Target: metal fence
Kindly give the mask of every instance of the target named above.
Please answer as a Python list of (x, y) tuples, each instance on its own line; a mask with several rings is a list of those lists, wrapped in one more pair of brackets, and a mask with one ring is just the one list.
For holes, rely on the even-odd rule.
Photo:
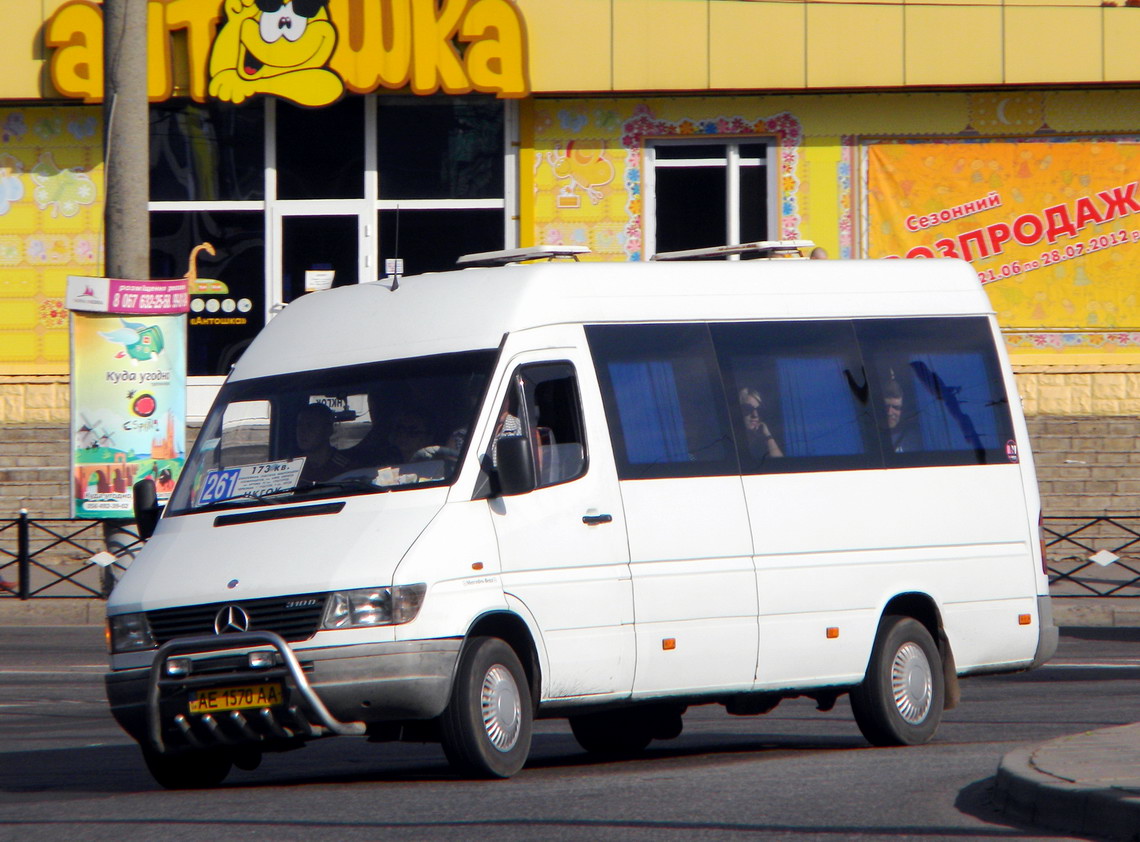
[[(64, 598), (105, 599), (142, 544), (133, 526), (123, 526), (118, 522), (80, 521), (64, 518), (31, 518), (24, 511), (14, 520), (0, 523), (0, 578), (13, 586), (0, 592), (0, 598)], [(1052, 596), (1060, 599), (1097, 597), (1140, 598), (1140, 515), (1071, 516), (1045, 516), (1042, 529)]]
[(24, 511), (14, 520), (0, 523), (0, 579), (7, 584), (0, 591), (0, 598), (36, 599), (67, 598), (105, 599), (142, 543), (132, 525), (122, 526), (120, 522), (80, 521), (64, 518), (32, 518)]
[(1140, 515), (1107, 515), (1092, 517), (1085, 515), (1067, 516), (1048, 516), (1043, 518), (1043, 537), (1050, 580), (1050, 593), (1055, 598), (1086, 598), (1091, 597), (1140, 598)]

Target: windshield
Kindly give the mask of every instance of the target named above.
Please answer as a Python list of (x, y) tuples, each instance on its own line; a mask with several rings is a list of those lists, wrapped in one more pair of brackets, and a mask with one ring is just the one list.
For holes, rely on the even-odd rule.
[(166, 510), (173, 515), (204, 510), (345, 494), (362, 494), (451, 483), (494, 362), (495, 352), (490, 350), (303, 372), (228, 383), (221, 390), (201, 431)]

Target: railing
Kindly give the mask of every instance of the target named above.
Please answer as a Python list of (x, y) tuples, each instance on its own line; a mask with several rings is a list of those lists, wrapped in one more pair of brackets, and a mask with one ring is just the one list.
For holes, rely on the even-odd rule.
[[(0, 579), (16, 585), (10, 590), (0, 590), (0, 598), (81, 598), (104, 599), (143, 543), (132, 527), (115, 526), (109, 534), (106, 521), (79, 521), (63, 518), (31, 518), (23, 511), (17, 519), (0, 524)], [(1140, 515), (1071, 516), (1044, 516), (1043, 529), (1051, 594), (1056, 598), (1098, 597), (1140, 598)], [(105, 567), (92, 559), (98, 554), (108, 552), (114, 557)]]
[(1140, 515), (1107, 515), (1094, 517), (1074, 515), (1070, 516), (1048, 516), (1043, 518), (1043, 532), (1050, 583), (1050, 593), (1055, 598), (1097, 597), (1140, 598)]
[(121, 527), (118, 522), (80, 521), (64, 518), (31, 518), (23, 510), (17, 519), (0, 524), (0, 579), (15, 587), (0, 589), (0, 598), (78, 598), (105, 599), (142, 543), (133, 527)]

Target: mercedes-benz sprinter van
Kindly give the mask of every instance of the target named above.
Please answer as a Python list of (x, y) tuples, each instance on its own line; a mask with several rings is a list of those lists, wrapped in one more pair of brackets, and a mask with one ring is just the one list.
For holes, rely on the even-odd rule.
[(959, 676), (1026, 670), (1049, 658), (1057, 644), (1039, 540), (1039, 501), (1025, 424), (993, 310), (968, 263), (949, 260), (772, 259), (627, 263), (551, 262), (468, 269), (314, 292), (290, 304), (253, 342), (222, 386), (161, 518), (145, 485), (140, 486), (139, 524), (152, 535), (107, 602), (112, 666), (105, 682), (114, 716), (139, 743), (154, 778), (167, 787), (209, 786), (273, 753), (330, 735), (437, 741), (462, 773), (507, 778), (525, 765), (535, 717), (566, 717), (584, 750), (629, 755), (680, 733), (686, 707), (715, 702), (734, 714), (763, 714), (785, 698), (808, 695), (824, 710), (847, 692), (860, 730), (876, 746), (926, 743), (957, 696)]

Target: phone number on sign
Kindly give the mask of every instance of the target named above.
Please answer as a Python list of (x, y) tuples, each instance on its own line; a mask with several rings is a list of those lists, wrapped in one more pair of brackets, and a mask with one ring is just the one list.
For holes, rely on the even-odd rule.
[(1123, 244), (1140, 242), (1140, 230), (1122, 230), (1093, 237), (1086, 243), (1075, 243), (1053, 249), (1042, 253), (1039, 259), (1023, 261), (1014, 260), (995, 268), (982, 270), (978, 274), (979, 279), (984, 283), (1017, 276), (1023, 273)]

